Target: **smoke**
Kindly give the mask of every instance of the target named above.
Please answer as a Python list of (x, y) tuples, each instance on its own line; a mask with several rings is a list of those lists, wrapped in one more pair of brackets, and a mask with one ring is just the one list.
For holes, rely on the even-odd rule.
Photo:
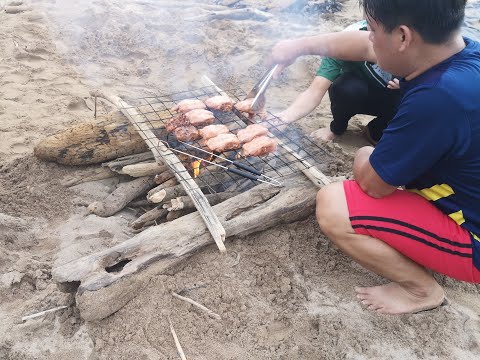
[[(264, 7), (256, 10), (266, 10), (254, 19), (216, 19), (214, 14), (230, 9), (216, 3), (230, 3), (237, 7), (257, 5), (255, 1), (193, 1), (135, 0), (100, 0), (94, 1), (70, 0), (42, 1), (35, 2), (51, 21), (52, 34), (58, 49), (67, 62), (75, 66), (78, 72), (82, 74), (87, 84), (93, 87), (111, 87), (133, 96), (143, 96), (147, 93), (170, 93), (204, 85), (199, 80), (205, 74), (227, 87), (235, 82), (246, 90), (265, 70), (264, 64), (272, 46), (281, 39), (312, 35), (326, 30), (321, 19), (312, 15), (318, 2), (307, 8), (306, 1), (298, 11), (275, 13)], [(305, 21), (306, 14), (311, 16), (312, 22)], [(334, 2), (328, 0), (329, 7)]]

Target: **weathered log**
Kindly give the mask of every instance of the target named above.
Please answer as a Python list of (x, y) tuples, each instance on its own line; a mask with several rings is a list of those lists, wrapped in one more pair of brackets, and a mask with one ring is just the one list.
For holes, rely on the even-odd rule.
[[(126, 241), (111, 248), (78, 259), (53, 269), (53, 279), (59, 283), (80, 283), (76, 295), (76, 302), (82, 317), (89, 321), (100, 320), (119, 310), (145, 288), (149, 283), (151, 278), (165, 272), (194, 254), (207, 245), (212, 244), (210, 234), (197, 211), (177, 220), (149, 228)], [(217, 205), (213, 208), (227, 232), (228, 237), (243, 236), (278, 225), (303, 219), (314, 212), (316, 190), (315, 186), (305, 178), (296, 176), (286, 182), (287, 186), (283, 188), (261, 185)]]
[(153, 203), (157, 204), (161, 203), (165, 201), (169, 201), (174, 198), (186, 194), (185, 190), (181, 184), (175, 185), (177, 183), (176, 179), (171, 179), (149, 191), (147, 195), (147, 200)]
[(142, 163), (127, 165), (123, 167), (120, 173), (134, 177), (154, 176), (155, 175), (160, 174), (168, 170), (168, 167), (165, 165), (161, 165), (156, 162), (149, 162), (145, 163)]
[(51, 161), (66, 165), (84, 165), (100, 163), (113, 159), (127, 155), (144, 152), (148, 149), (143, 140), (137, 133), (126, 117), (119, 113), (115, 113), (96, 120), (83, 123), (73, 126), (57, 134), (48, 137), (35, 146), (34, 151), (35, 156), (42, 160)]
[(61, 185), (66, 187), (70, 187), (84, 183), (92, 181), (96, 181), (105, 179), (117, 176), (118, 174), (114, 172), (107, 168), (92, 168), (84, 170), (78, 171), (73, 175), (66, 177), (60, 181)]
[(119, 184), (117, 188), (101, 202), (94, 202), (87, 207), (89, 211), (99, 216), (106, 217), (111, 216), (121, 210), (130, 202), (148, 191), (154, 184), (153, 177), (142, 177), (131, 181)]
[(153, 209), (147, 212), (134, 221), (129, 224), (130, 227), (136, 230), (138, 230), (154, 224), (158, 221), (166, 217), (168, 213), (168, 210), (164, 209), (160, 206), (158, 206)]
[[(175, 211), (185, 209), (195, 209), (195, 206), (192, 200), (187, 196), (183, 196), (172, 199), (169, 202), (162, 206), (169, 211)], [(220, 192), (222, 193), (208, 194), (207, 193), (206, 197), (211, 205), (213, 206), (239, 194), (238, 192)]]
[(195, 208), (191, 208), (189, 209), (185, 209), (174, 211), (169, 211), (166, 217), (166, 221), (170, 222), (180, 218), (193, 212), (197, 210)]
[(159, 185), (173, 178), (174, 178), (174, 174), (170, 171), (166, 171), (162, 173), (157, 175), (156, 175), (154, 179), (155, 183)]
[(116, 172), (120, 172), (124, 166), (130, 165), (149, 160), (154, 159), (152, 152), (148, 151), (147, 152), (136, 154), (131, 155), (119, 158), (102, 164), (103, 167), (107, 167), (111, 170)]

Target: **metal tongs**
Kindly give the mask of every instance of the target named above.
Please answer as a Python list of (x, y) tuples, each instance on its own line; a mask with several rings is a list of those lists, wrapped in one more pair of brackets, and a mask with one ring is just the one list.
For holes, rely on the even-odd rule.
[(275, 64), (264, 74), (260, 80), (250, 91), (244, 100), (254, 98), (251, 107), (252, 111), (259, 111), (264, 107), (265, 103), (265, 92), (270, 83), (277, 68), (279, 64)]

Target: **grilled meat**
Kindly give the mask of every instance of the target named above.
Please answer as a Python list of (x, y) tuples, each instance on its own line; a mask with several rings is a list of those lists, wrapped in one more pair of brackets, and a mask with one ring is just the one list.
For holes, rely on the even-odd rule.
[(230, 97), (226, 96), (215, 96), (206, 100), (205, 103), (206, 104), (208, 108), (224, 112), (228, 112), (232, 110), (234, 102), (233, 101)]
[(190, 123), (192, 125), (198, 127), (208, 125), (214, 122), (215, 118), (212, 112), (209, 111), (204, 109), (195, 109), (186, 113), (185, 116)]
[(268, 131), (268, 130), (265, 126), (258, 124), (251, 124), (253, 125), (248, 125), (246, 128), (242, 129), (237, 132), (237, 136), (241, 143), (246, 143), (251, 141), (255, 138), (260, 136), (267, 135)]
[(229, 130), (227, 126), (223, 125), (209, 125), (199, 130), (201, 137), (205, 140), (215, 137), (221, 134), (225, 134), (229, 133)]
[(176, 128), (190, 125), (184, 114), (181, 114), (177, 116), (170, 119), (166, 121), (166, 127), (165, 125), (166, 131), (170, 133), (173, 132)]
[(267, 136), (261, 136), (255, 138), (251, 141), (244, 144), (242, 152), (243, 156), (247, 157), (252, 156), (265, 156), (275, 151), (277, 146), (276, 140), (270, 138)]
[(210, 151), (220, 153), (225, 151), (234, 150), (240, 148), (241, 144), (236, 135), (229, 133), (227, 134), (221, 134), (206, 141), (206, 144)]
[(198, 139), (200, 136), (198, 129), (193, 126), (189, 125), (190, 126), (183, 126), (177, 127), (174, 131), (175, 137), (180, 141), (187, 142)]
[(181, 101), (170, 110), (173, 112), (177, 112), (186, 113), (192, 110), (197, 109), (205, 109), (206, 107), (205, 103), (197, 99), (186, 99)]
[(248, 114), (250, 119), (254, 118), (256, 114), (257, 115), (262, 119), (266, 119), (267, 115), (266, 111), (263, 109), (256, 111), (252, 110), (252, 105), (254, 98), (249, 98), (235, 104), (234, 107), (239, 111)]

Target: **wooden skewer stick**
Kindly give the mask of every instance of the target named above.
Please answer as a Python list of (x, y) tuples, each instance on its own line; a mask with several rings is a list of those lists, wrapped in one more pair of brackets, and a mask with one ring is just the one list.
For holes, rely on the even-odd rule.
[(199, 303), (189, 298), (185, 297), (182, 296), (174, 292), (172, 292), (172, 296), (191, 304), (206, 312), (209, 316), (218, 320), (221, 320), (221, 316), (215, 313), (211, 310), (207, 308)]
[(187, 360), (177, 336), (171, 320), (169, 315), (168, 318), (169, 324), (170, 326), (170, 330), (174, 339), (176, 347), (181, 359), (183, 360)]
[(58, 307), (57, 307), (37, 313), (22, 317), (22, 319), (21, 319), (23, 322), (27, 320), (39, 317), (49, 313), (54, 312), (67, 308), (69, 306), (60, 306)]

